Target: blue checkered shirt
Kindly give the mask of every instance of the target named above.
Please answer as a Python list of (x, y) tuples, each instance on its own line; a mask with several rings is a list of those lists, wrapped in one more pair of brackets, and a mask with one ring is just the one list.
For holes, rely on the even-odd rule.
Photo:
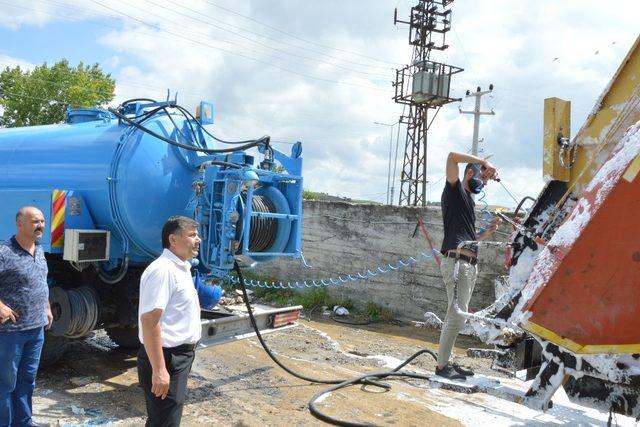
[(42, 246), (36, 242), (35, 255), (33, 256), (21, 247), (14, 237), (6, 241), (0, 241), (0, 300), (16, 312), (19, 316), (15, 324), (10, 320), (0, 324), (0, 332), (21, 331), (42, 327), (47, 324), (46, 307), (48, 303), (49, 291), (47, 281), (48, 269)]

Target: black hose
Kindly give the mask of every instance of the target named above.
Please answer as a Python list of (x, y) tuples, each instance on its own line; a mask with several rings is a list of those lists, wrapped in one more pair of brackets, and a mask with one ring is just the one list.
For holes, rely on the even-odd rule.
[[(162, 105), (151, 110), (135, 116), (129, 118), (133, 120), (140, 118), (136, 123), (141, 124), (154, 115), (159, 111), (164, 111), (164, 112), (172, 123), (175, 129), (184, 137), (184, 135), (172, 117), (172, 116), (168, 110), (166, 105)], [(206, 147), (196, 133), (191, 122), (183, 113), (181, 114), (185, 117), (190, 129), (193, 141), (197, 142), (200, 147), (206, 149)], [(154, 102), (156, 101), (150, 100), (148, 100)]]
[(203, 152), (207, 154), (223, 153), (227, 153), (245, 150), (256, 146), (268, 144), (268, 140), (266, 141), (262, 139), (233, 148), (223, 149), (207, 149), (195, 147), (191, 145), (183, 144), (163, 136), (143, 126), (115, 109), (110, 107), (108, 110), (120, 119), (142, 131), (150, 135), (167, 143), (190, 151)]
[[(163, 111), (171, 122), (179, 134), (186, 138), (181, 129), (180, 129), (175, 121), (172, 116), (166, 108), (167, 107), (163, 107)], [(204, 148), (201, 142), (197, 136), (193, 128), (190, 123), (189, 126), (191, 132), (192, 138), (193, 141), (197, 142), (200, 147)], [(140, 125), (143, 121), (137, 121)]]
[[(407, 372), (384, 371), (382, 372), (376, 372), (363, 375), (333, 386), (322, 391), (313, 396), (309, 402), (309, 407), (310, 411), (316, 418), (333, 425), (353, 427), (368, 427), (375, 426), (375, 424), (354, 422), (338, 419), (325, 414), (316, 407), (316, 401), (325, 394), (350, 386), (359, 384), (370, 385), (383, 388), (387, 391), (391, 387), (385, 384), (380, 384), (372, 379), (380, 379), (388, 377), (405, 377), (418, 379), (429, 380), (428, 376)], [(429, 350), (421, 350), (421, 352), (429, 352)]]
[(271, 359), (275, 363), (292, 376), (312, 383), (331, 384), (340, 384), (345, 380), (328, 380), (310, 377), (297, 373), (289, 368), (277, 359), (277, 358), (271, 351), (265, 342), (257, 326), (257, 324), (251, 308), (243, 277), (237, 261), (234, 261), (234, 269), (238, 276), (245, 304), (247, 308), (251, 324), (261, 345)]
[(529, 196), (525, 196), (520, 202), (517, 206), (514, 212), (514, 217), (516, 217), (518, 213), (524, 202), (528, 199), (532, 200), (535, 204), (536, 200)]
[(230, 168), (234, 168), (241, 169), (242, 167), (241, 165), (233, 163), (221, 161), (206, 161), (205, 163), (208, 165), (215, 165)]
[(217, 141), (222, 143), (229, 144), (241, 144), (253, 142), (261, 140), (268, 140), (271, 138), (268, 136), (264, 136), (257, 140), (232, 141), (227, 141), (219, 138), (212, 134), (194, 117), (192, 113), (187, 110), (184, 107), (177, 105), (174, 106), (188, 118), (191, 118), (200, 128), (203, 131), (212, 138)]
[[(199, 138), (193, 126), (192, 122), (189, 118), (184, 112), (182, 107), (181, 107), (177, 105), (173, 108), (177, 108), (182, 114), (185, 118), (190, 130), (194, 140), (195, 141), (203, 148), (206, 148), (206, 143), (204, 142), (204, 138)], [(199, 125), (202, 129), (202, 126), (197, 120), (193, 120)]]
[(410, 372), (397, 372), (412, 361), (417, 357), (425, 353), (429, 354), (437, 361), (437, 355), (430, 350), (426, 349), (421, 350), (415, 353), (394, 369), (390, 371), (383, 371), (368, 373), (352, 379), (344, 380), (328, 380), (309, 377), (295, 372), (279, 361), (266, 344), (258, 328), (249, 300), (243, 276), (237, 261), (234, 261), (234, 270), (238, 276), (245, 304), (247, 308), (251, 324), (261, 345), (270, 358), (279, 366), (288, 373), (297, 378), (313, 383), (328, 384), (332, 384), (333, 386), (314, 395), (309, 402), (309, 408), (311, 413), (317, 418), (323, 421), (334, 425), (356, 427), (370, 426), (373, 424), (367, 424), (341, 420), (327, 415), (323, 413), (315, 406), (317, 401), (321, 396), (339, 389), (350, 386), (360, 384), (364, 386), (374, 386), (386, 390), (391, 389), (389, 385), (382, 383), (377, 380), (389, 377), (404, 377), (428, 380), (429, 376), (419, 374)]
[[(137, 122), (140, 124), (153, 115), (159, 111), (166, 109), (166, 105), (160, 105), (148, 111), (144, 111), (140, 114), (128, 118), (131, 119), (142, 119)], [(147, 98), (134, 98), (125, 101), (121, 103), (118, 109), (119, 110), (123, 108), (126, 105), (133, 102), (138, 102), (142, 101), (156, 103), (158, 102), (154, 100)]]
[(146, 102), (156, 103), (157, 101), (153, 99), (147, 98), (131, 98), (133, 99), (129, 99), (122, 102), (121, 105), (125, 105), (131, 103), (143, 101)]
[[(242, 144), (256, 142), (260, 141), (265, 143), (268, 147), (270, 140), (270, 136), (264, 136), (258, 139), (254, 139), (241, 141), (227, 141), (217, 137), (211, 133), (194, 117), (192, 113), (180, 105), (175, 104), (173, 105), (165, 105), (157, 107), (149, 112), (133, 117), (134, 119), (139, 117), (150, 116), (159, 110), (169, 107), (178, 109), (187, 120), (192, 133), (196, 141), (198, 140), (197, 136), (193, 127), (192, 122), (194, 122), (198, 125), (200, 129), (216, 141), (227, 144)], [(146, 98), (132, 98), (121, 103), (121, 107), (130, 103), (143, 101), (146, 102), (157, 103), (157, 100)], [(110, 107), (109, 111), (113, 110)]]
[[(251, 229), (249, 241), (249, 250), (252, 252), (262, 252), (270, 248), (275, 240), (278, 229), (278, 220), (271, 218), (254, 218), (251, 218)], [(253, 212), (266, 213), (276, 213), (277, 211), (273, 202), (268, 197), (258, 195), (252, 197), (252, 208)]]
[(129, 118), (133, 120), (136, 119), (141, 119), (137, 122), (140, 123), (140, 124), (158, 112), (165, 109), (165, 106), (159, 106), (151, 110), (142, 112), (141, 114), (130, 117)]

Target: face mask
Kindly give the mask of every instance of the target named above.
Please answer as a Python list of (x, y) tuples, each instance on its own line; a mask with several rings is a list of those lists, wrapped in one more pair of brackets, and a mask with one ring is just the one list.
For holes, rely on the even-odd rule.
[(479, 167), (475, 166), (473, 168), (474, 172), (474, 176), (469, 180), (468, 185), (470, 192), (474, 194), (479, 194), (482, 190), (484, 186), (484, 181), (483, 183), (481, 172)]

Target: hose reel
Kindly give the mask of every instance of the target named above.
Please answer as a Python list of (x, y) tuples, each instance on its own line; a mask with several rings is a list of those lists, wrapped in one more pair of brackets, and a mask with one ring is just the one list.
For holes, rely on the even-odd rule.
[[(252, 257), (259, 257), (260, 262), (270, 259), (269, 255), (261, 256), (255, 254), (262, 252), (268, 253), (281, 252), (285, 249), (291, 233), (292, 225), (290, 220), (279, 218), (262, 218), (253, 215), (250, 220), (250, 229), (248, 249)], [(273, 186), (262, 186), (254, 191), (251, 200), (251, 210), (253, 214), (290, 214), (291, 210), (288, 201), (281, 191)], [(239, 211), (243, 213), (237, 223), (237, 232), (236, 236), (239, 242), (242, 242), (244, 231), (243, 216), (247, 213), (246, 206), (247, 192), (242, 192)], [(235, 251), (238, 255), (242, 254), (242, 245)]]
[[(278, 229), (278, 220), (271, 218), (264, 218), (252, 217), (251, 222), (249, 244), (249, 250), (252, 252), (262, 252), (267, 250), (274, 243)], [(262, 213), (277, 213), (275, 204), (266, 196), (257, 195), (252, 197), (252, 211)], [(243, 194), (243, 200), (246, 204), (246, 194)]]
[(86, 286), (66, 290), (60, 287), (54, 287), (50, 289), (50, 302), (54, 320), (50, 330), (53, 335), (58, 336), (63, 336), (69, 338), (79, 338), (85, 336), (95, 328), (99, 318), (99, 307), (98, 296), (93, 288)]

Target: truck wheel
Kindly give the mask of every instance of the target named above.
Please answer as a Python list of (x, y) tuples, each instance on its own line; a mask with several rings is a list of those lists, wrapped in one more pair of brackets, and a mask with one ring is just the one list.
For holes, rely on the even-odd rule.
[(60, 336), (55, 336), (48, 332), (45, 332), (45, 340), (42, 349), (40, 359), (40, 366), (49, 366), (55, 364), (61, 357), (64, 353), (68, 345), (69, 341), (67, 338)]
[(140, 342), (138, 336), (138, 327), (115, 327), (113, 328), (107, 328), (106, 331), (109, 337), (117, 344), (121, 347), (127, 349), (138, 349), (140, 346)]

